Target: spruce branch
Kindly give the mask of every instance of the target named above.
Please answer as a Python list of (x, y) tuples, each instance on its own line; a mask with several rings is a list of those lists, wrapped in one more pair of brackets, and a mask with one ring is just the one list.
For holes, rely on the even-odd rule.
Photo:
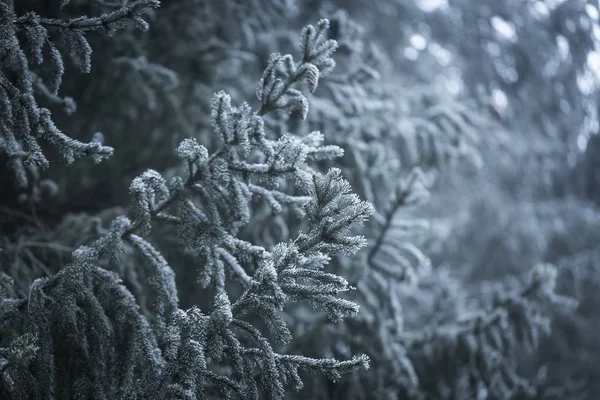
[[(122, 216), (114, 220), (107, 233), (91, 244), (77, 248), (72, 255), (72, 263), (51, 279), (37, 280), (31, 287), (26, 306), (35, 331), (45, 338), (38, 353), (45, 363), (54, 366), (53, 342), (60, 343), (60, 333), (73, 330), (85, 343), (66, 341), (82, 353), (75, 358), (82, 365), (93, 365), (93, 371), (83, 367), (82, 394), (96, 388), (100, 396), (159, 398), (182, 396), (203, 398), (214, 388), (222, 397), (257, 398), (262, 391), (269, 399), (284, 399), (286, 382), (301, 387), (298, 370), (315, 371), (337, 381), (343, 373), (369, 365), (366, 355), (346, 361), (277, 354), (263, 332), (243, 319), (253, 312), (263, 319), (270, 334), (278, 344), (288, 344), (292, 335), (279, 313), (289, 301), (305, 302), (324, 312), (334, 321), (357, 314), (357, 304), (338, 296), (352, 289), (342, 277), (322, 270), (336, 254), (353, 254), (367, 243), (362, 236), (346, 236), (352, 228), (365, 222), (373, 212), (372, 206), (358, 198), (337, 168), (321, 175), (309, 165), (309, 161), (329, 159), (343, 154), (337, 146), (321, 146), (324, 138), (317, 131), (305, 138), (286, 134), (275, 141), (267, 137), (262, 115), (268, 112), (301, 106), (302, 113), (308, 112), (306, 98), (293, 86), (305, 77), (310, 91), (314, 91), (321, 76), (334, 66), (331, 56), (336, 42), (324, 39), (329, 23), (322, 19), (316, 28), (309, 26), (302, 33), (303, 62), (295, 65), (288, 56), (272, 58), (260, 84), (265, 90), (259, 111), (253, 112), (248, 104), (232, 105), (230, 96), (223, 92), (215, 93), (212, 105), (212, 124), (222, 146), (212, 153), (192, 139), (182, 140), (177, 154), (187, 169), (187, 176), (174, 178), (168, 183), (157, 171), (149, 170), (134, 179), (130, 187), (131, 206), (129, 217)], [(215, 294), (207, 315), (194, 306), (186, 311), (179, 309), (173, 271), (166, 260), (147, 238), (157, 220), (166, 221), (176, 229), (179, 246), (194, 253), (199, 262), (200, 283)], [(250, 223), (252, 218), (250, 203), (254, 197), (264, 198), (275, 210), (290, 208), (301, 209), (309, 224), (293, 241), (280, 243), (271, 251), (237, 237), (241, 227)], [(143, 286), (152, 294), (151, 316), (140, 313), (134, 297), (121, 283), (117, 275), (99, 267), (103, 259), (119, 263), (127, 245), (142, 257), (148, 280)], [(230, 270), (242, 285), (242, 294), (234, 301), (230, 298), (226, 270)], [(43, 373), (47, 393), (51, 393), (62, 365)], [(101, 373), (109, 371), (116, 393), (103, 392), (100, 386)], [(48, 308), (64, 325), (56, 331), (45, 317)], [(287, 194), (278, 188), (292, 179), (300, 195)], [(108, 337), (120, 343), (121, 355), (114, 354), (117, 346), (104, 348), (99, 343)], [(107, 361), (114, 358), (122, 362), (113, 370)], [(282, 78), (283, 68), (290, 72)]]
[(406, 177), (397, 184), (395, 196), (389, 209), (385, 215), (383, 225), (367, 257), (367, 264), (374, 270), (378, 271), (399, 281), (414, 280), (415, 273), (411, 270), (412, 263), (407, 259), (404, 254), (408, 254), (417, 260), (417, 265), (423, 265), (428, 266), (428, 262), (423, 255), (421, 251), (409, 243), (400, 244), (394, 243), (394, 249), (389, 249), (387, 253), (392, 257), (394, 266), (400, 270), (392, 269), (375, 261), (377, 255), (385, 246), (385, 241), (393, 227), (396, 213), (403, 207), (419, 204), (426, 200), (428, 196), (427, 186), (422, 171), (416, 168)]
[(15, 24), (26, 26), (40, 25), (46, 27), (64, 29), (83, 32), (92, 30), (105, 29), (109, 34), (113, 34), (117, 28), (122, 27), (125, 21), (123, 20), (131, 20), (143, 30), (147, 30), (150, 26), (141, 17), (141, 15), (151, 9), (159, 8), (160, 4), (160, 0), (136, 0), (116, 10), (97, 17), (88, 17), (84, 16), (65, 21), (58, 19), (40, 18), (34, 13), (29, 13), (16, 19)]
[[(50, 142), (69, 164), (77, 158), (90, 157), (99, 162), (111, 156), (114, 149), (93, 140), (88, 144), (71, 138), (60, 131), (53, 121), (50, 111), (38, 104), (38, 96), (56, 104), (61, 104), (67, 113), (71, 113), (76, 109), (73, 99), (58, 94), (64, 75), (64, 56), (70, 56), (83, 72), (90, 72), (92, 48), (84, 35), (89, 31), (103, 27), (110, 33), (132, 21), (146, 30), (148, 24), (140, 17), (144, 12), (159, 5), (157, 0), (141, 0), (128, 3), (118, 10), (96, 17), (80, 17), (67, 21), (43, 18), (33, 12), (17, 16), (13, 7), (9, 7), (5, 2), (0, 3), (0, 98), (4, 112), (0, 122), (0, 153), (6, 153), (18, 187), (26, 188), (38, 174), (37, 170), (47, 168), (49, 163), (42, 151), (39, 140)], [(50, 71), (49, 77), (44, 79), (38, 73), (37, 68)], [(28, 40), (20, 41), (19, 36), (23, 36)]]

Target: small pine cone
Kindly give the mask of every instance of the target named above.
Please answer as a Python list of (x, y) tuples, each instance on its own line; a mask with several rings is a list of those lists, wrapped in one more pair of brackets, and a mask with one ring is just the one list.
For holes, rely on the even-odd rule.
[(317, 67), (313, 64), (309, 63), (307, 67), (306, 78), (308, 85), (309, 90), (312, 94), (316, 90), (319, 81), (320, 73)]
[(308, 100), (306, 97), (302, 96), (301, 100), (300, 111), (301, 117), (304, 121), (307, 117), (309, 109), (309, 105)]
[(103, 145), (105, 140), (104, 137), (103, 133), (99, 131), (98, 131), (94, 133), (92, 137), (92, 142), (94, 143), (98, 143), (101, 145)]

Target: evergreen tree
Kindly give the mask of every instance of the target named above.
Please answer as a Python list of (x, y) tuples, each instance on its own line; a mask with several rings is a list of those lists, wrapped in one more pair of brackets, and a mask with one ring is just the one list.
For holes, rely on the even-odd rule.
[(599, 38), (597, 1), (528, 1), (312, 0), (182, 0), (175, 2), (136, 0), (0, 0), (0, 289), (0, 399), (116, 398), (515, 399), (597, 399), (596, 341), (598, 211), (586, 199), (595, 200), (594, 160), (597, 125), (597, 82), (593, 70)]

